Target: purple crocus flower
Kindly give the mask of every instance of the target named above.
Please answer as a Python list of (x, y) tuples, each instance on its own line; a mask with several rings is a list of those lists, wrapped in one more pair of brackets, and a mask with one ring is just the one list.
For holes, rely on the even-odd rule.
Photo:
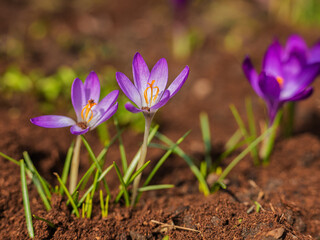
[(142, 57), (139, 53), (136, 53), (133, 60), (132, 66), (134, 85), (123, 73), (119, 72), (116, 73), (116, 78), (119, 85), (122, 90), (129, 99), (136, 104), (137, 108), (129, 102), (125, 104), (125, 108), (129, 111), (133, 113), (143, 112), (145, 114), (153, 114), (161, 107), (165, 105), (180, 89), (187, 79), (189, 72), (189, 68), (187, 65), (166, 90), (168, 78), (168, 68), (166, 59), (163, 58), (158, 61), (150, 72), (147, 65)]
[(253, 66), (249, 57), (246, 57), (243, 63), (243, 70), (252, 87), (257, 94), (266, 101), (270, 123), (272, 124), (277, 113), (284, 103), (290, 101), (296, 101), (304, 99), (308, 97), (312, 94), (313, 90), (310, 85), (320, 72), (320, 56), (315, 55), (317, 51), (320, 52), (320, 46), (319, 44), (309, 50), (303, 39), (297, 35), (292, 35), (288, 40), (284, 48), (276, 39), (269, 47), (264, 57), (261, 74), (257, 74), (257, 73)]
[(48, 128), (58, 128), (71, 126), (70, 130), (72, 134), (76, 135), (80, 135), (85, 133), (93, 129), (110, 118), (117, 110), (118, 106), (118, 103), (115, 103), (117, 99), (119, 92), (118, 90), (114, 90), (99, 102), (100, 92), (100, 83), (98, 77), (95, 72), (91, 72), (86, 79), (84, 85), (79, 78), (76, 78), (73, 83), (71, 91), (71, 97), (73, 106), (77, 117), (77, 121), (65, 116), (55, 115), (45, 115), (30, 119), (32, 123), (38, 126)]

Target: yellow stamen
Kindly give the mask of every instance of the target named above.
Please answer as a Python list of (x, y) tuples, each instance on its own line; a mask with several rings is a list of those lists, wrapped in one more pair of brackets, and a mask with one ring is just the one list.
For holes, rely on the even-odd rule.
[(278, 76), (277, 78), (276, 76), (276, 79), (282, 89), (284, 82), (284, 81), (282, 77)]
[[(154, 103), (157, 98), (159, 93), (159, 88), (157, 86), (153, 86), (154, 82), (155, 84), (155, 79), (154, 81), (153, 79), (151, 83), (147, 83), (149, 86), (145, 89), (144, 93), (144, 97), (147, 105), (149, 104), (148, 95), (148, 90), (149, 88), (151, 92), (150, 103), (151, 105), (153, 101)], [(156, 92), (153, 98), (153, 95), (154, 89), (156, 89)]]
[[(95, 100), (90, 99), (89, 101), (88, 99), (88, 104), (82, 109), (81, 113), (81, 117), (83, 121), (88, 123), (92, 120), (93, 116), (93, 112), (91, 108), (95, 105), (97, 104), (93, 101)], [(89, 120), (86, 121), (86, 120), (88, 117), (89, 113), (91, 113), (91, 115), (89, 119)]]

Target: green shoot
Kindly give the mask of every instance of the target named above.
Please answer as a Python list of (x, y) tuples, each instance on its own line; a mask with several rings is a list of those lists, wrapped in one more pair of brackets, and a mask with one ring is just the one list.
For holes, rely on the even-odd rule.
[(52, 228), (56, 229), (57, 227), (57, 226), (48, 220), (45, 219), (40, 217), (33, 214), (33, 217), (34, 219), (42, 221), (46, 223)]
[(100, 191), (100, 203), (102, 218), (107, 218), (108, 214), (109, 202), (110, 195), (107, 195), (105, 200), (105, 204), (103, 198), (103, 193), (101, 189)]
[(19, 166), (20, 166), (20, 165), (19, 161), (16, 160), (12, 158), (1, 152), (0, 151), (0, 156), (1, 156), (6, 159)]
[[(141, 172), (147, 167), (150, 162), (151, 161), (147, 161), (145, 164), (132, 175), (128, 182), (126, 182), (126, 187), (128, 187)], [(115, 202), (116, 203), (118, 203), (124, 192), (122, 189), (121, 190), (117, 196)]]
[(156, 165), (152, 170), (151, 172), (144, 183), (143, 186), (144, 187), (148, 185), (158, 170), (163, 164), (166, 160), (177, 147), (188, 135), (190, 132), (189, 130), (188, 132), (184, 134), (181, 138), (178, 139), (176, 143), (172, 144), (169, 149), (161, 158)]
[(80, 134), (81, 138), (81, 139), (85, 146), (91, 158), (95, 164), (97, 169), (100, 171), (98, 172), (102, 172), (102, 171), (101, 167), (97, 159), (94, 154), (92, 149), (86, 139), (81, 135)]
[(51, 199), (51, 194), (47, 184), (40, 175), (34, 166), (27, 152), (23, 152), (23, 155), (26, 163), (29, 169), (32, 174), (32, 180), (35, 185), (38, 192), (45, 206), (47, 211), (48, 211), (52, 208), (51, 207), (49, 200)]
[(72, 197), (64, 183), (62, 181), (60, 177), (57, 173), (54, 173), (54, 174), (57, 178), (60, 184), (67, 196), (73, 208), (73, 210), (78, 218), (80, 217), (78, 209)]
[[(82, 206), (81, 205), (85, 200), (87, 195), (91, 193), (92, 189), (94, 188), (94, 184), (92, 184), (85, 193), (82, 197), (77, 204), (78, 207)], [(101, 180), (103, 180), (107, 173), (110, 172), (110, 171), (113, 167), (113, 165), (112, 165), (107, 168), (107, 169), (102, 172), (97, 181), (98, 184)]]
[(119, 135), (118, 139), (119, 141), (119, 148), (121, 159), (123, 173), (125, 174), (125, 171), (126, 173), (128, 167), (127, 164), (127, 160), (125, 150), (122, 139), (120, 131), (120, 129), (118, 121), (116, 117), (114, 117), (114, 123), (116, 127), (117, 131), (117, 132)]
[(200, 112), (200, 123), (203, 140), (204, 144), (205, 154), (205, 167), (204, 172), (205, 170), (205, 175), (204, 175), (206, 178), (207, 173), (211, 172), (211, 167), (212, 163), (211, 152), (212, 151), (211, 146), (210, 126), (207, 113), (202, 112), (201, 114)]
[[(261, 135), (256, 139), (244, 150), (230, 163), (222, 173), (218, 179), (216, 183), (221, 184), (226, 177), (235, 166), (254, 148), (269, 135), (273, 128), (274, 127), (270, 128)], [(214, 184), (213, 188), (215, 188), (218, 186)], [(213, 189), (215, 190), (217, 189)]]
[[(85, 187), (86, 183), (89, 179), (89, 178), (95, 169), (97, 164), (93, 163), (84, 175), (80, 180), (75, 190), (75, 191), (79, 189), (81, 185), (82, 186)], [(112, 138), (112, 139), (109, 144), (110, 145), (105, 146), (99, 154), (97, 158), (97, 160), (99, 163), (99, 164), (103, 165), (104, 162), (102, 161), (107, 152), (110, 147), (115, 141), (118, 137), (121, 132)], [(110, 194), (110, 192), (107, 193)]]
[[(74, 149), (74, 142), (72, 142), (72, 143), (68, 150), (64, 165), (61, 178), (63, 183), (66, 185), (67, 181), (68, 174), (70, 169), (71, 161)], [(60, 195), (64, 194), (63, 193), (63, 188), (61, 187), (59, 191)]]
[(171, 184), (160, 184), (162, 185), (158, 184), (160, 185), (152, 185), (140, 187), (138, 190), (140, 192), (142, 192), (154, 190), (159, 190), (172, 188), (175, 186)]
[(30, 205), (28, 192), (27, 185), (25, 170), (25, 165), (23, 160), (20, 160), (20, 168), (21, 182), (22, 190), (23, 202), (25, 213), (27, 229), (29, 234), (30, 238), (34, 238), (34, 231), (33, 227), (31, 210)]
[[(250, 145), (250, 144), (255, 137), (250, 134), (249, 134), (241, 117), (239, 113), (234, 105), (231, 105), (230, 108), (233, 115), (238, 125), (240, 130), (241, 130), (242, 134), (248, 145)], [(256, 145), (255, 147), (251, 149), (251, 154), (255, 165), (259, 165), (260, 163), (258, 151)], [(254, 133), (253, 129), (256, 128), (251, 124), (252, 125), (250, 128)], [(250, 123), (254, 122), (254, 119), (250, 119), (249, 122)], [(250, 115), (250, 111), (253, 111), (249, 109), (248, 110)], [(247, 104), (249, 108), (251, 107)]]
[[(141, 149), (142, 148), (140, 148), (134, 157), (129, 166), (123, 178), (126, 183), (130, 178), (134, 171), (138, 163), (140, 157)], [(157, 132), (159, 125), (156, 125), (155, 127), (151, 129), (148, 139), (148, 144), (149, 144)]]
[(254, 138), (255, 139), (257, 137), (256, 128), (255, 120), (253, 112), (252, 102), (250, 98), (246, 98), (245, 102), (247, 115), (248, 120), (248, 124), (250, 133), (250, 136)]
[[(173, 152), (185, 160), (185, 161), (189, 166), (191, 170), (198, 180), (198, 181), (205, 196), (206, 196), (210, 194), (210, 191), (206, 181), (200, 171), (194, 163), (193, 161), (181, 148), (177, 146), (174, 150)], [(171, 145), (171, 146), (174, 145), (174, 142), (168, 138), (166, 136), (159, 133), (156, 134), (156, 135), (158, 139), (166, 144)]]
[(276, 136), (277, 130), (280, 124), (282, 116), (282, 111), (279, 111), (276, 116), (272, 126), (268, 129), (274, 129), (270, 132), (269, 136), (268, 134), (262, 143), (262, 145), (260, 151), (260, 156), (262, 160), (265, 165), (269, 163), (269, 159), (271, 155), (273, 148)]
[(121, 184), (124, 194), (125, 204), (127, 207), (130, 206), (129, 196), (126, 186), (125, 182), (118, 167), (114, 161), (113, 164), (113, 165), (115, 169)]

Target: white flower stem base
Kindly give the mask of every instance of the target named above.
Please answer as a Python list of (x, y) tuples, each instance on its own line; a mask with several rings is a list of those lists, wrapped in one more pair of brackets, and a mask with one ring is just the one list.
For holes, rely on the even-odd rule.
[[(144, 113), (145, 119), (145, 127), (143, 143), (141, 149), (140, 159), (137, 165), (137, 170), (141, 168), (145, 162), (147, 151), (147, 146), (149, 133), (151, 124), (154, 114), (155, 113)], [(134, 179), (133, 186), (132, 194), (131, 205), (133, 207), (135, 205), (138, 192), (138, 189), (141, 178), (142, 173), (141, 173)]]
[(81, 137), (79, 134), (76, 138), (76, 141), (74, 150), (71, 165), (70, 176), (69, 191), (72, 195), (77, 185), (78, 174), (79, 168), (80, 157), (81, 141)]

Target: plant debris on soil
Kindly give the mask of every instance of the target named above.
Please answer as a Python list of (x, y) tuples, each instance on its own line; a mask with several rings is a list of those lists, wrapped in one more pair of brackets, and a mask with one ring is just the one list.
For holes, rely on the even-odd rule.
[[(319, 78), (315, 84), (315, 95), (308, 100), (298, 105), (295, 135), (289, 139), (278, 139), (269, 165), (264, 167), (254, 167), (250, 155), (243, 159), (229, 175), (227, 189), (218, 192), (206, 197), (200, 193), (198, 183), (187, 164), (176, 155), (172, 155), (161, 168), (153, 180), (153, 184), (175, 184), (174, 188), (167, 190), (145, 192), (136, 208), (126, 208), (123, 203), (117, 204), (112, 203), (118, 190), (119, 183), (115, 172), (111, 171), (106, 178), (113, 193), (110, 204), (108, 217), (102, 220), (100, 211), (99, 196), (94, 197), (92, 219), (76, 218), (66, 206), (67, 199), (54, 194), (52, 201), (52, 210), (46, 211), (32, 182), (28, 181), (28, 187), (32, 213), (53, 223), (54, 227), (41, 220), (33, 219), (36, 239), (131, 239), (135, 240), (160, 239), (168, 235), (170, 239), (285, 239), (320, 239), (320, 121), (317, 98), (320, 87)], [(235, 55), (221, 51), (218, 43), (224, 33), (222, 29), (209, 32), (201, 48), (197, 50), (188, 62), (191, 70), (189, 78), (182, 90), (165, 108), (160, 110), (155, 119), (160, 125), (160, 131), (175, 140), (192, 128), (191, 133), (181, 145), (187, 153), (197, 159), (204, 157), (198, 118), (200, 111), (208, 112), (212, 129), (213, 149), (219, 149), (236, 130), (236, 124), (228, 108), (229, 104), (235, 103), (239, 109), (240, 113), (244, 114), (244, 100), (246, 95), (254, 95), (241, 70), (242, 50)], [(61, 173), (67, 150), (73, 138), (68, 129), (43, 129), (32, 125), (28, 119), (41, 114), (37, 99), (24, 94), (4, 95), (0, 99), (0, 151), (18, 160), (22, 157), (22, 152), (27, 151), (42, 176), (54, 185), (58, 184), (53, 172)], [(124, 10), (117, 4), (110, 4), (106, 13), (100, 10), (101, 6), (91, 9), (97, 19), (90, 19), (91, 15), (71, 6), (60, 6), (59, 12), (50, 14), (48, 19), (58, 19), (57, 23), (52, 21), (53, 26), (75, 27), (75, 34), (80, 38), (84, 33), (78, 22), (83, 13), (84, 17), (96, 23), (110, 21), (103, 33), (92, 29), (94, 37), (104, 39), (109, 37), (111, 42), (118, 43), (115, 47), (118, 57), (113, 53), (107, 63), (115, 59), (118, 68), (123, 67), (128, 74), (131, 60), (135, 51), (143, 49), (149, 59), (158, 59), (169, 51), (163, 38), (155, 37), (161, 35), (168, 36), (164, 26), (171, 23), (166, 19), (154, 29), (140, 19), (139, 13), (155, 22), (161, 17), (150, 10), (154, 6), (138, 1), (142, 6), (137, 12)], [(0, 239), (29, 239), (25, 221), (20, 182), (19, 167), (0, 157)], [(66, 65), (78, 58), (77, 47), (71, 48), (69, 52), (58, 52), (51, 38), (45, 38), (36, 46), (26, 40), (26, 51), (30, 51), (30, 59), (21, 59), (21, 63), (26, 69), (38, 65), (48, 72), (53, 71), (62, 60)], [(292, 29), (272, 22), (268, 22), (256, 30), (255, 38), (245, 39), (245, 48), (257, 59), (275, 35), (286, 36), (292, 33)], [(28, 22), (32, 16), (26, 13), (34, 8), (27, 4), (19, 6), (19, 1), (3, 1), (0, 5), (3, 19), (1, 33), (6, 33), (5, 24), (12, 20), (13, 25), (21, 26), (23, 19)], [(142, 140), (142, 135), (126, 128), (124, 142), (129, 159), (135, 154)], [(120, 157), (116, 143), (107, 154), (106, 164), (110, 165), (114, 161), (120, 164)], [(98, 152), (102, 147), (95, 132), (90, 132), (86, 136), (94, 151)], [(88, 154), (82, 149), (80, 175), (83, 175), (90, 165)], [(170, 76), (175, 76), (183, 65), (168, 57)], [(153, 167), (163, 152), (158, 149), (150, 149), (147, 156)], [(253, 102), (257, 117), (262, 119), (263, 113), (258, 97), (254, 97)], [(145, 35), (140, 38), (131, 39), (129, 33), (135, 32), (137, 28), (142, 32), (145, 25)], [(236, 152), (222, 162), (222, 167), (226, 166), (239, 152)], [(315, 40), (314, 33), (306, 31), (307, 39)], [(15, 15), (11, 13), (16, 9), (19, 13), (19, 19), (15, 21)], [(105, 62), (89, 65), (98, 68)], [(122, 1), (131, 6), (131, 1)], [(145, 171), (149, 171), (152, 166), (148, 166)], [(164, 4), (155, 6), (161, 9)], [(111, 134), (115, 132), (111, 126)], [(125, 46), (124, 50), (118, 46)], [(214, 152), (213, 157), (219, 154)]]

